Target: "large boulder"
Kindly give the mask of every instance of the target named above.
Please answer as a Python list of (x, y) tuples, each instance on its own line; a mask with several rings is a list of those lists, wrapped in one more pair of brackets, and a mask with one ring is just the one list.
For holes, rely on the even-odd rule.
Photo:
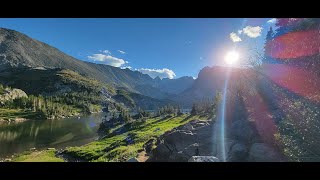
[(195, 151), (193, 148), (187, 148), (195, 142), (196, 142), (196, 138), (192, 132), (180, 130), (177, 130), (167, 135), (164, 140), (163, 140), (158, 144), (157, 148), (153, 150), (152, 155), (154, 161), (186, 161), (192, 156)]
[(245, 145), (241, 143), (237, 143), (233, 145), (230, 150), (229, 154), (228, 161), (233, 162), (241, 162), (246, 161), (246, 159), (248, 156), (248, 150), (246, 146), (247, 145)]
[(219, 162), (221, 161), (217, 158), (213, 156), (193, 156), (187, 161), (190, 162)]
[(231, 130), (231, 134), (233, 137), (235, 139), (239, 141), (245, 142), (246, 143), (250, 142), (254, 135), (254, 133), (253, 129), (247, 121), (243, 120), (239, 121), (236, 121), (232, 123)]
[(249, 156), (249, 161), (258, 162), (275, 162), (282, 161), (281, 154), (280, 154), (272, 147), (264, 143), (255, 143), (250, 147)]
[(212, 137), (213, 129), (210, 123), (203, 121), (194, 121), (173, 130), (168, 133), (164, 134), (156, 143), (157, 147), (150, 152), (150, 157), (148, 161), (181, 162), (187, 162), (192, 156), (207, 155), (213, 155), (213, 142)]

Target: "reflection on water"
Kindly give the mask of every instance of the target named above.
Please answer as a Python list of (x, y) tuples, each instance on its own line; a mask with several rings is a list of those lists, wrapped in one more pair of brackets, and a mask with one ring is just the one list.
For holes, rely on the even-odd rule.
[(106, 115), (105, 113), (100, 113), (98, 114), (93, 114), (88, 116), (84, 116), (80, 118), (76, 117), (63, 119), (53, 120), (32, 120), (24, 122), (16, 123), (4, 123), (0, 124), (0, 157), (4, 157), (15, 153), (19, 153), (34, 147), (41, 149), (42, 148), (54, 147), (55, 148), (62, 148), (68, 146), (73, 146), (82, 145), (87, 143), (97, 138), (97, 130), (102, 119), (102, 117)]

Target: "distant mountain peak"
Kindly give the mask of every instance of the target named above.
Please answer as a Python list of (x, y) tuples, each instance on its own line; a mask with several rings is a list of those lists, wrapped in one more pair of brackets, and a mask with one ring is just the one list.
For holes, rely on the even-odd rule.
[[(111, 84), (117, 87), (124, 87), (133, 92), (138, 93), (155, 98), (166, 97), (168, 93), (179, 92), (185, 88), (189, 88), (194, 81), (181, 81), (181, 79), (173, 80), (167, 78), (161, 79), (159, 76), (154, 79), (149, 76), (138, 71), (129, 70), (102, 64), (94, 64), (96, 63), (82, 61), (66, 54), (56, 48), (32, 38), (24, 34), (17, 31), (4, 28), (0, 28), (0, 71), (4, 70), (8, 70), (12, 68), (19, 68), (26, 67), (45, 70), (55, 68), (69, 69), (85, 76), (98, 80), (98, 81)], [(159, 84), (161, 81), (161, 86), (155, 86), (155, 84)]]
[(161, 78), (158, 76), (154, 78), (154, 80), (159, 81), (161, 81)]

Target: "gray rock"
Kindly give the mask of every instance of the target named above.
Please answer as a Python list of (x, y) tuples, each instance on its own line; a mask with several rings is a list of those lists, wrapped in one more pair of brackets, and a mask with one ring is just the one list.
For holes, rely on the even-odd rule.
[(220, 162), (219, 159), (213, 156), (193, 156), (187, 161), (190, 162)]
[(240, 143), (237, 143), (233, 145), (229, 153), (229, 156), (228, 161), (235, 162), (240, 161), (242, 161), (240, 162), (245, 161), (248, 156), (248, 152), (247, 148), (244, 144)]
[(158, 162), (159, 161), (168, 161), (169, 158), (172, 153), (172, 150), (167, 146), (163, 143), (161, 144), (160, 144), (150, 153), (152, 153), (148, 161), (154, 161)]
[(198, 120), (194, 121), (191, 121), (190, 124), (192, 124), (194, 127), (195, 128), (203, 127), (211, 125), (210, 124), (211, 120)]
[(243, 120), (244, 121), (236, 121), (232, 123), (231, 129), (231, 133), (233, 137), (237, 140), (244, 142), (250, 142), (254, 134), (252, 127), (251, 127), (247, 121)]
[(252, 145), (249, 152), (249, 161), (258, 162), (276, 162), (281, 161), (281, 156), (275, 149), (268, 145), (264, 143), (256, 143)]
[[(236, 142), (232, 139), (226, 138), (224, 140), (224, 148), (221, 146), (223, 145), (222, 143), (222, 139), (218, 138), (219, 139), (215, 139), (214, 142), (215, 142), (213, 147), (216, 149), (216, 153), (215, 156), (223, 161), (223, 160), (229, 158), (227, 157), (229, 153), (229, 152), (231, 149), (231, 148), (235, 143)], [(225, 155), (226, 157), (222, 156)], [(224, 152), (223, 150), (224, 149)]]
[(194, 130), (193, 126), (189, 123), (185, 124), (183, 127), (182, 125), (182, 129), (187, 130), (185, 131), (190, 131)]
[(127, 161), (128, 162), (139, 162), (136, 158), (132, 158)]
[(152, 150), (155, 143), (156, 143), (156, 139), (151, 139), (147, 141), (143, 146), (144, 150), (148, 153)]
[(192, 156), (199, 155), (207, 155), (212, 156), (214, 151), (213, 146), (213, 128), (208, 122), (204, 121), (193, 121), (177, 128), (176, 129), (164, 134), (161, 138), (161, 140), (158, 140), (157, 147), (150, 152), (150, 157), (148, 161), (181, 162), (187, 162)]
[(6, 162), (11, 162), (13, 160), (9, 158), (7, 158), (3, 161)]

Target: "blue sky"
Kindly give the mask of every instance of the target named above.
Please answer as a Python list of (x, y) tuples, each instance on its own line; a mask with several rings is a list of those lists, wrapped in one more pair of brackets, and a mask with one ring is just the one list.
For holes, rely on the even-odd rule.
[[(13, 29), (26, 34), (31, 37), (51, 45), (68, 54), (80, 60), (106, 64), (123, 67), (130, 67), (134, 70), (136, 69), (153, 76), (176, 78), (183, 76), (190, 76), (197, 77), (199, 71), (206, 66), (212, 66), (221, 62), (227, 52), (235, 48), (239, 50), (240, 57), (246, 53), (244, 47), (257, 47), (261, 49), (265, 38), (266, 32), (274, 22), (266, 22), (272, 18), (254, 19), (234, 18), (236, 19), (224, 18), (219, 19), (213, 18), (158, 18), (100, 18), (96, 19), (90, 18), (67, 18), (49, 19), (45, 18), (3, 19), (0, 19), (0, 27)], [(231, 41), (230, 33), (236, 33), (231, 36), (236, 42)]]

